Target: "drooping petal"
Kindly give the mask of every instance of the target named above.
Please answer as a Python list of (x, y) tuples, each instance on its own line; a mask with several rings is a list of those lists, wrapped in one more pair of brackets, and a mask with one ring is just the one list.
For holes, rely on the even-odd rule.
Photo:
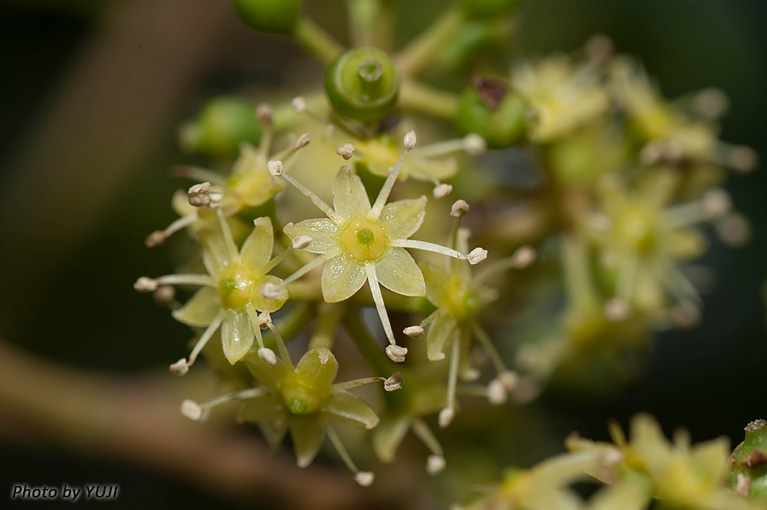
[(221, 273), (230, 262), (226, 243), (222, 235), (216, 232), (205, 232), (202, 237), (202, 257), (204, 265), (208, 273), (215, 278), (218, 278)]
[(270, 275), (266, 275), (257, 281), (258, 288), (265, 284), (269, 284), (276, 285), (279, 289), (279, 298), (265, 298), (258, 293), (255, 297), (252, 298), (251, 303), (258, 311), (263, 311), (274, 312), (280, 309), (288, 299), (288, 292), (286, 287), (282, 285), (282, 280), (276, 276)]
[(410, 428), (411, 422), (409, 418), (403, 416), (401, 417), (385, 417), (375, 429), (373, 433), (373, 447), (376, 454), (382, 462), (389, 463), (394, 460), (396, 451)]
[(230, 311), (227, 315), (223, 322), (221, 331), (223, 352), (230, 363), (234, 364), (238, 361), (248, 352), (254, 341), (254, 334), (249, 315), (244, 308), (242, 310)]
[(424, 296), (426, 292), (426, 288), (423, 275), (421, 271), (410, 254), (404, 248), (394, 247), (390, 247), (382, 257), (376, 262), (376, 274), (380, 283), (385, 287), (394, 292), (407, 296)]
[(331, 390), (331, 386), (338, 372), (338, 363), (335, 357), (331, 351), (325, 348), (309, 350), (301, 359), (296, 366), (296, 376), (302, 384), (310, 387), (322, 397), (330, 395)]
[(283, 403), (275, 395), (265, 395), (253, 398), (245, 401), (237, 413), (237, 421), (244, 422), (254, 422), (280, 420), (284, 418), (287, 412)]
[(354, 217), (363, 217), (367, 215), (371, 208), (369, 200), (365, 189), (359, 177), (348, 167), (343, 167), (336, 176), (333, 186), (333, 193), (334, 209), (342, 218), (346, 219)]
[(284, 229), (285, 234), (292, 239), (299, 236), (309, 236), (313, 241), (304, 249), (312, 253), (322, 254), (335, 246), (338, 229), (338, 227), (332, 220), (325, 218), (320, 219), (315, 219), (305, 220), (295, 224), (287, 225)]
[(436, 307), (445, 306), (449, 301), (449, 290), (450, 275), (443, 269), (435, 264), (426, 262), (420, 266), (426, 285), (426, 296)]
[(327, 262), (324, 267), (321, 282), (323, 297), (326, 302), (331, 303), (342, 301), (354, 295), (362, 286), (366, 280), (366, 275), (363, 264), (346, 255), (338, 255)]
[(197, 291), (187, 303), (181, 308), (173, 311), (172, 314), (175, 319), (183, 323), (191, 326), (202, 327), (207, 326), (212, 323), (218, 313), (221, 309), (221, 303), (216, 289), (209, 287), (203, 287)]
[(256, 271), (268, 263), (272, 255), (274, 237), (272, 224), (270, 218), (266, 217), (260, 217), (254, 221), (255, 228), (247, 238), (242, 247), (240, 254), (241, 264), (252, 271)]
[(434, 320), (430, 326), (427, 338), (427, 356), (429, 360), (442, 360), (445, 356), (444, 349), (448, 342), (452, 336), (452, 341), (457, 341), (457, 332), (455, 319), (449, 315), (445, 315)]
[(304, 468), (311, 464), (321, 447), (324, 439), (324, 431), (313, 417), (292, 416), (290, 421), (289, 426), (294, 448), (297, 458), (297, 463), (299, 467)]
[(361, 399), (350, 393), (345, 391), (338, 391), (333, 393), (329, 400), (322, 408), (322, 414), (331, 420), (342, 423), (347, 423), (355, 425), (362, 425), (369, 430), (374, 428), (379, 422), (379, 418), (369, 405)]
[(388, 235), (391, 239), (407, 239), (421, 227), (425, 216), (425, 207), (427, 199), (424, 195), (417, 199), (402, 200), (390, 203), (384, 206), (378, 220)]

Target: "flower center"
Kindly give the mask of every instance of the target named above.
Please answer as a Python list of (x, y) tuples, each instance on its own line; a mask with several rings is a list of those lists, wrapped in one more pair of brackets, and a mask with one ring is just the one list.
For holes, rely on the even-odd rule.
[(313, 390), (299, 383), (288, 383), (281, 388), (281, 395), (285, 405), (291, 414), (302, 415), (312, 414), (320, 410), (322, 406), (322, 398)]
[(254, 296), (258, 289), (257, 282), (249, 271), (242, 266), (237, 265), (228, 268), (223, 271), (220, 278), (218, 288), (222, 306), (229, 309), (237, 309), (241, 308), (249, 302)]
[(359, 261), (366, 261), (375, 260), (382, 256), (388, 246), (386, 234), (379, 224), (366, 218), (361, 217), (350, 220), (340, 233), (340, 243), (346, 253), (352, 257)]
[(456, 320), (462, 321), (473, 316), (477, 312), (478, 304), (476, 298), (473, 296), (467, 283), (457, 278), (451, 278), (449, 285), (449, 290), (448, 294), (449, 306), (451, 313)]
[(616, 231), (620, 240), (633, 251), (643, 253), (651, 252), (655, 247), (657, 236), (657, 222), (655, 216), (648, 210), (638, 207), (630, 207), (623, 211), (618, 216), (616, 223)]

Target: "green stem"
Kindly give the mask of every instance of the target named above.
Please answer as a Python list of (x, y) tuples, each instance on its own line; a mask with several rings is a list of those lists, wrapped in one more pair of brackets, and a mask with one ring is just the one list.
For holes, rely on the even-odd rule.
[(345, 329), (359, 350), (368, 362), (375, 373), (382, 374), (392, 373), (394, 370), (394, 365), (386, 356), (383, 349), (376, 341), (370, 333), (361, 318), (361, 311), (358, 309), (353, 309), (344, 315), (343, 322)]
[(569, 300), (576, 309), (589, 314), (593, 313), (599, 309), (599, 301), (591, 277), (587, 248), (582, 240), (575, 234), (564, 234), (562, 241), (562, 249), (565, 289)]
[(448, 122), (453, 123), (457, 121), (459, 110), (459, 96), (455, 94), (437, 89), (413, 80), (403, 80), (398, 102), (399, 108), (407, 113), (416, 114), (422, 114), (438, 118)]
[(307, 281), (298, 281), (290, 283), (287, 286), (288, 293), (291, 300), (300, 301), (308, 301), (315, 302), (322, 301), (322, 297), (319, 286), (312, 282)]
[(352, 46), (357, 48), (373, 46), (386, 51), (391, 47), (393, 16), (392, 4), (391, 0), (348, 0), (349, 30), (351, 36)]
[(396, 58), (397, 66), (402, 74), (408, 76), (416, 76), (427, 68), (443, 48), (456, 33), (465, 20), (459, 10), (453, 8), (446, 11), (425, 31), (400, 52)]
[(335, 337), (335, 333), (342, 318), (347, 308), (342, 304), (325, 304), (317, 307), (317, 313), (318, 319), (309, 343), (309, 349), (318, 349), (323, 348), (332, 349)]
[[(294, 309), (290, 311), (284, 319), (276, 321), (275, 326), (278, 330), (286, 343), (288, 343), (295, 338), (298, 334), (315, 316), (313, 307), (306, 303), (302, 303), (297, 305)], [(264, 336), (264, 342), (265, 346), (273, 349), (277, 346), (273, 335)]]
[(344, 47), (339, 43), (329, 34), (311, 20), (307, 18), (301, 18), (298, 22), (297, 26), (293, 35), (298, 43), (302, 45), (305, 49), (320, 59), (323, 63), (328, 64), (332, 62), (336, 57), (344, 51)]

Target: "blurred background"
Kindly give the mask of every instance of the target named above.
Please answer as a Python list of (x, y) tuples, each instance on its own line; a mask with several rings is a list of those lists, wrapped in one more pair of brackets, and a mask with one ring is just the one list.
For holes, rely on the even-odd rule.
[[(266, 464), (266, 450), (256, 435), (240, 429), (209, 431), (178, 416), (177, 406), (190, 386), (209, 387), (213, 382), (205, 372), (182, 384), (167, 374), (167, 363), (178, 358), (189, 338), (188, 328), (171, 320), (167, 311), (131, 289), (138, 275), (168, 273), (177, 261), (175, 244), (151, 252), (142, 245), (147, 234), (173, 220), (168, 198), (188, 182), (169, 176), (172, 165), (195, 161), (178, 150), (176, 131), (213, 94), (244, 91), (289, 97), (296, 83), (319, 83), (321, 66), (285, 39), (253, 33), (237, 20), (231, 3), (217, 0), (4, 0), (0, 5), (0, 390), (0, 473), (7, 494), (12, 484), (49, 485), (95, 483), (121, 484), (118, 508), (208, 508), (275, 507), (267, 496), (293, 486), (315, 496), (279, 500), (286, 508), (369, 507), (370, 502), (342, 476), (325, 467), (297, 473), (288, 455)], [(737, 208), (751, 220), (755, 237), (748, 247), (736, 250), (714, 242), (704, 261), (718, 275), (714, 290), (705, 296), (703, 322), (697, 330), (660, 334), (644, 378), (607, 400), (577, 400), (546, 393), (533, 412), (545, 414), (554, 443), (506, 463), (526, 465), (562, 449), (560, 440), (575, 428), (588, 438), (607, 439), (606, 422), (613, 417), (624, 425), (638, 410), (655, 414), (667, 432), (684, 425), (696, 442), (724, 434), (739, 442), (746, 422), (767, 415), (762, 382), (767, 349), (764, 295), (767, 265), (767, 179), (762, 169), (727, 180)], [(762, 0), (529, 0), (522, 10), (514, 51), (517, 59), (578, 48), (595, 32), (610, 36), (619, 52), (637, 55), (671, 98), (712, 85), (725, 91), (732, 103), (720, 138), (767, 153), (767, 30), (767, 4)], [(343, 39), (344, 6), (341, 0), (307, 2), (317, 21)], [(418, 0), (400, 23), (404, 41), (427, 25), (442, 1)]]

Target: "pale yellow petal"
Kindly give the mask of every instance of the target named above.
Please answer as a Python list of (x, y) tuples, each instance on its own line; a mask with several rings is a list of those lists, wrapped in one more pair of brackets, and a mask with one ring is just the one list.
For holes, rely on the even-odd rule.
[(380, 283), (385, 287), (394, 292), (407, 296), (424, 296), (426, 292), (425, 284), (423, 274), (412, 257), (405, 249), (397, 247), (391, 247), (387, 251), (376, 263), (376, 274)]
[(249, 315), (245, 309), (227, 313), (225, 318), (222, 323), (221, 330), (222, 343), (223, 351), (228, 361), (233, 364), (240, 360), (250, 349), (255, 338)]
[(183, 307), (173, 311), (172, 314), (175, 319), (190, 326), (203, 327), (211, 324), (221, 309), (221, 302), (217, 290), (210, 287), (203, 287), (196, 292)]
[(380, 424), (376, 427), (373, 433), (373, 447), (376, 454), (382, 462), (389, 463), (393, 461), (397, 450), (402, 441), (410, 428), (411, 422), (409, 418), (405, 417), (388, 417), (381, 420)]
[(346, 219), (356, 217), (366, 216), (371, 208), (369, 200), (364, 187), (359, 177), (348, 167), (344, 167), (338, 172), (333, 185), (333, 193), (334, 209), (342, 218)]
[(344, 255), (340, 255), (331, 259), (325, 264), (322, 275), (321, 284), (324, 300), (329, 303), (338, 302), (347, 299), (356, 293), (362, 286), (365, 282), (367, 278), (363, 264), (348, 256)]
[(694, 230), (686, 229), (684, 230), (679, 230), (668, 233), (664, 240), (664, 248), (672, 258), (679, 260), (689, 260), (694, 259), (700, 256), (706, 251), (708, 244), (707, 240), (702, 234)]
[(314, 460), (322, 445), (324, 438), (324, 431), (319, 425), (314, 417), (292, 416), (290, 422), (289, 427), (297, 460), (298, 467), (305, 468)]
[(332, 352), (328, 349), (324, 348), (309, 350), (298, 363), (295, 370), (296, 376), (301, 383), (317, 392), (322, 397), (330, 395), (332, 384), (338, 372), (338, 363)]
[(299, 236), (309, 236), (313, 241), (304, 249), (312, 253), (323, 254), (335, 245), (338, 232), (338, 226), (332, 221), (326, 218), (316, 219), (305, 220), (295, 224), (287, 225), (284, 229), (285, 234), (292, 239)]
[(337, 391), (332, 394), (328, 401), (322, 408), (322, 415), (328, 419), (333, 421), (355, 425), (361, 425), (368, 429), (372, 429), (379, 423), (379, 419), (375, 412), (363, 400), (348, 392), (344, 391)]
[(282, 279), (272, 275), (266, 275), (258, 280), (258, 288), (267, 283), (278, 286), (279, 290), (279, 298), (265, 298), (258, 293), (251, 301), (251, 304), (259, 311), (275, 312), (280, 309), (284, 305), (288, 298), (288, 292), (286, 287), (282, 285)]
[(450, 287), (449, 289), (450, 276), (445, 270), (435, 264), (426, 262), (421, 267), (426, 286), (426, 296), (436, 307), (448, 306), (450, 297)]
[(271, 257), (273, 247), (274, 237), (272, 224), (270, 218), (266, 217), (261, 217), (255, 220), (253, 230), (243, 244), (240, 254), (241, 263), (250, 270), (256, 272), (262, 267), (266, 265)]
[(407, 239), (420, 228), (425, 217), (425, 207), (427, 200), (425, 196), (419, 197), (421, 198), (396, 201), (385, 205), (378, 219), (381, 225), (391, 239)]
[(442, 316), (433, 321), (429, 328), (427, 339), (427, 356), (429, 360), (439, 360), (445, 358), (444, 351), (445, 347), (452, 338), (452, 341), (458, 341), (457, 334), (456, 321), (450, 316)]
[(278, 420), (283, 419), (287, 411), (284, 405), (280, 399), (273, 395), (264, 395), (246, 400), (237, 413), (237, 422), (254, 422)]
[(215, 278), (218, 278), (223, 270), (230, 262), (226, 243), (222, 235), (214, 232), (206, 232), (202, 238), (202, 257), (204, 265), (208, 273)]

